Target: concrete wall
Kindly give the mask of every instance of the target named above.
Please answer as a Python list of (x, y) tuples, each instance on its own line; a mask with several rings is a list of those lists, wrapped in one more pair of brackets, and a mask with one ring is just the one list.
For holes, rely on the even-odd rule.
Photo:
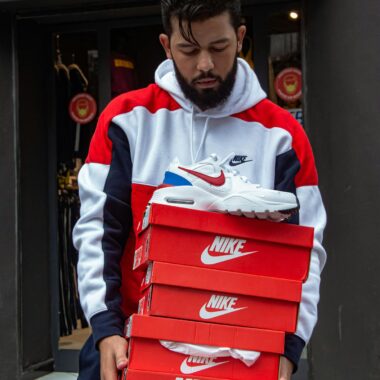
[(311, 1), (305, 0), (306, 26), (306, 124), (314, 147), (320, 174), (320, 182), (328, 212), (328, 226), (325, 240), (329, 258), (323, 276), (319, 323), (312, 342), (310, 355), (312, 380), (364, 379), (380, 379), (380, 280), (379, 228), (380, 160), (379, 72), (380, 62), (380, 2), (376, 0), (325, 0)]

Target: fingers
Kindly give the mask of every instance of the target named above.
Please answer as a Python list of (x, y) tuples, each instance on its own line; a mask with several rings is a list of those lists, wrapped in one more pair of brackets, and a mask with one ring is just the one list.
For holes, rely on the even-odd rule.
[(127, 367), (128, 364), (127, 353), (128, 344), (126, 340), (124, 338), (124, 342), (116, 347), (115, 354), (115, 360), (116, 366), (118, 370), (122, 370)]
[(286, 358), (285, 356), (281, 356), (280, 361), (280, 367), (278, 373), (278, 380), (290, 380), (291, 376), (292, 378), (293, 368), (293, 363)]
[(282, 356), (280, 359), (279, 372), (279, 380), (290, 380), (293, 370), (293, 365), (286, 357)]
[(114, 355), (111, 350), (103, 350), (101, 353), (100, 359), (101, 371), (101, 380), (117, 380), (117, 368), (116, 370)]
[(127, 350), (128, 344), (125, 338), (118, 336), (112, 336), (103, 339), (99, 344), (100, 357), (101, 375), (101, 380), (118, 380), (118, 370), (121, 370), (127, 367), (128, 363), (127, 354)]

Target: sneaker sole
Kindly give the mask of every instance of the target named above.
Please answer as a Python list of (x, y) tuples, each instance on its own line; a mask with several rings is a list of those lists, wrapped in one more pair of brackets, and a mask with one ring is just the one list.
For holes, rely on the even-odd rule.
[(254, 200), (236, 194), (223, 198), (219, 198), (198, 188), (191, 188), (191, 192), (188, 187), (183, 186), (179, 187), (171, 187), (165, 188), (155, 191), (151, 199), (150, 203), (156, 203), (187, 208), (225, 213), (252, 218), (278, 220), (276, 219), (285, 220), (298, 211), (299, 207), (298, 203), (294, 195), (294, 202), (279, 203), (275, 202), (263, 201), (261, 197)]

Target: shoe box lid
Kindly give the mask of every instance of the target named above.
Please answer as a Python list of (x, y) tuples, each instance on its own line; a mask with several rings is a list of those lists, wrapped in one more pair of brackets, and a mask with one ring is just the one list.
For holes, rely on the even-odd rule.
[(134, 268), (141, 268), (151, 261), (157, 261), (202, 267), (274, 277), (305, 281), (308, 275), (311, 249), (313, 245), (314, 229), (308, 227), (251, 219), (239, 216), (228, 215), (156, 204), (152, 204), (148, 208), (141, 224), (135, 253)]
[(260, 297), (297, 302), (301, 302), (302, 282), (298, 281), (239, 273), (205, 268), (194, 267), (168, 263), (156, 262), (152, 262), (149, 266), (144, 280), (143, 289), (153, 284), (159, 284), (179, 287), (213, 291), (218, 292)]
[(313, 228), (284, 223), (280, 223), (252, 218), (191, 209), (157, 204), (151, 204), (146, 210), (141, 224), (138, 228), (138, 233), (140, 233), (150, 225), (160, 225), (168, 227), (178, 228), (216, 233), (220, 235), (229, 235), (244, 238), (253, 238), (258, 240), (269, 241), (273, 243), (301, 246), (308, 248), (312, 247), (314, 234)]
[(262, 352), (254, 364), (250, 367), (246, 366), (241, 360), (230, 357), (225, 357), (209, 358), (192, 356), (174, 352), (166, 348), (157, 340), (150, 339), (132, 338), (129, 342), (129, 370), (134, 370), (159, 373), (165, 374), (170, 373), (179, 378), (198, 378), (199, 375), (213, 379), (254, 380), (278, 380), (279, 354)]
[(155, 262), (152, 262), (148, 270), (145, 283), (149, 288), (139, 303), (139, 314), (159, 316), (240, 326), (252, 327), (290, 332), (294, 332), (296, 328), (302, 288), (301, 282), (238, 273)]
[(168, 318), (148, 316), (133, 314), (129, 319), (126, 330), (126, 334), (128, 338), (143, 338), (151, 340), (162, 340), (202, 345), (207, 345), (219, 347), (226, 347), (272, 353), (282, 354), (284, 350), (284, 332), (243, 327), (223, 325)]
[(219, 378), (207, 377), (195, 375), (184, 375), (165, 373), (145, 371), (142, 371), (129, 369), (124, 371), (122, 376), (119, 380), (227, 380), (229, 379)]

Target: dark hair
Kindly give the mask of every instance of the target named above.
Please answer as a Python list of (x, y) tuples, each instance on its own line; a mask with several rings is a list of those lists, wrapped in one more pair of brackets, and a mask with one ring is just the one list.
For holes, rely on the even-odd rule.
[[(230, 15), (231, 23), (235, 30), (242, 24), (241, 9), (241, 5), (240, 0), (161, 0), (161, 9), (163, 26), (166, 34), (171, 36), (172, 32), (172, 18), (174, 17), (178, 18), (180, 31), (181, 35), (189, 42), (197, 42), (194, 37), (192, 32), (191, 23), (195, 21), (203, 21), (228, 11)], [(184, 21), (187, 25), (187, 28), (184, 28)]]

